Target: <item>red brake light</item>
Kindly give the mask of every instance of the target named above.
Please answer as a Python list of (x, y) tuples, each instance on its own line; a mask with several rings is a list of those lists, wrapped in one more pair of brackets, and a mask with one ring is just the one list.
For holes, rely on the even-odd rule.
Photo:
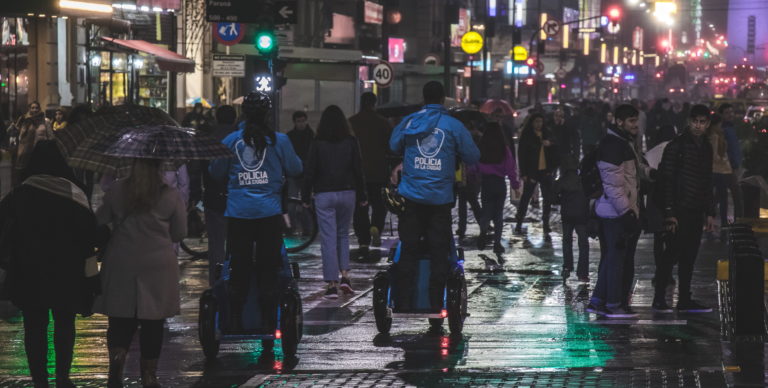
[(275, 331), (275, 338), (277, 339), (281, 339), (282, 335), (281, 330), (280, 331), (279, 329)]

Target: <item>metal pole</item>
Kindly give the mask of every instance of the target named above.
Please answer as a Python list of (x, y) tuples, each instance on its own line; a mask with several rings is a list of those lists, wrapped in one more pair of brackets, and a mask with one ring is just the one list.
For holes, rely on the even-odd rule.
[(443, 79), (444, 87), (448, 96), (453, 96), (451, 84), (451, 76), (450, 72), (451, 64), (451, 38), (450, 34), (451, 30), (450, 28), (451, 10), (453, 7), (453, 1), (448, 1), (445, 7), (443, 30), (443, 44), (444, 48), (443, 69)]
[[(539, 27), (536, 30), (534, 37), (538, 34), (540, 29), (542, 28), (540, 20), (541, 20), (542, 6), (542, 1), (538, 0), (537, 13), (538, 18), (536, 22)], [(540, 74), (537, 73), (535, 78), (534, 87), (534, 95), (535, 101), (534, 103), (539, 101), (539, 84)], [(537, 43), (536, 54), (537, 64), (541, 62), (539, 47)], [(539, 40), (539, 44), (542, 42)]]
[(483, 8), (484, 11), (483, 18), (484, 27), (483, 32), (483, 40), (484, 42), (482, 50), (482, 77), (481, 98), (487, 98), (487, 91), (488, 81), (487, 77), (488, 69), (488, 43), (487, 35), (489, 15), (488, 2), (487, 0), (482, 0), (484, 1)]

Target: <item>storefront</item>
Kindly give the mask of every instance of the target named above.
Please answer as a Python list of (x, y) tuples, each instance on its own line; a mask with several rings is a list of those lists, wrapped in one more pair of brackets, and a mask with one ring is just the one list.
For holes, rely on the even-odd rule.
[(30, 21), (26, 18), (6, 17), (0, 17), (0, 125), (23, 112), (28, 102), (29, 82), (28, 65), (28, 49), (30, 45), (28, 30)]

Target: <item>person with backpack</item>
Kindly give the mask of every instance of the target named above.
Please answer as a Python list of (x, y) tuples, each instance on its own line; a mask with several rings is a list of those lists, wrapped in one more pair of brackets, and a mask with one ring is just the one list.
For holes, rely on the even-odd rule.
[(695, 313), (712, 312), (711, 308), (693, 300), (690, 289), (694, 266), (701, 240), (703, 230), (711, 231), (714, 226), (714, 206), (712, 185), (713, 169), (713, 153), (711, 144), (705, 134), (711, 123), (711, 114), (709, 108), (703, 105), (694, 105), (690, 111), (688, 128), (666, 146), (659, 168), (661, 186), (661, 203), (667, 230), (674, 235), (671, 246), (661, 264), (656, 270), (655, 295), (652, 309), (657, 312), (672, 312), (671, 308), (666, 302), (666, 286), (676, 261), (678, 265), (678, 312)]
[(553, 185), (553, 193), (555, 202), (560, 204), (562, 227), (562, 245), (564, 261), (562, 271), (563, 281), (567, 280), (573, 270), (573, 241), (572, 237), (574, 230), (577, 234), (579, 253), (577, 271), (578, 281), (585, 283), (589, 283), (589, 245), (586, 227), (589, 215), (589, 202), (584, 192), (581, 179), (578, 173), (578, 160), (573, 154), (564, 157), (560, 168), (561, 172), (560, 176)]
[(611, 318), (633, 318), (637, 316), (632, 310), (629, 304), (632, 283), (634, 276), (634, 256), (640, 229), (639, 218), (639, 196), (640, 166), (634, 148), (634, 137), (638, 132), (638, 119), (639, 111), (627, 103), (616, 108), (614, 116), (616, 123), (598, 145), (596, 163), (602, 184), (602, 193), (595, 203), (595, 212), (600, 222), (601, 261), (599, 266), (597, 283), (586, 311)]
[(478, 237), (478, 249), (484, 249), (487, 230), (492, 219), (494, 226), (493, 251), (498, 255), (503, 254), (505, 250), (501, 243), (501, 239), (503, 228), (503, 221), (504, 203), (507, 193), (507, 187), (503, 178), (508, 177), (511, 186), (516, 192), (520, 189), (520, 184), (517, 178), (517, 170), (515, 162), (509, 147), (507, 144), (500, 124), (493, 122), (487, 125), (480, 142), (480, 161), (477, 166), (481, 177), (481, 187), (482, 215), (479, 221), (480, 233)]
[[(450, 253), (452, 230), (451, 210), (453, 206), (456, 163), (462, 161), (470, 165), (477, 163), (481, 156), (467, 129), (444, 108), (445, 90), (442, 84), (436, 81), (430, 81), (423, 86), (423, 94), (425, 105), (422, 110), (406, 117), (394, 130), (389, 143), (391, 151), (403, 156), (402, 178), (398, 187), (399, 192), (405, 199), (405, 210), (399, 218), (399, 235), (401, 242), (401, 256), (398, 265), (397, 278), (399, 290), (409, 290), (416, 282), (417, 262), (423, 253), (420, 248), (422, 238), (426, 238), (431, 265), (429, 288), (430, 304), (435, 310), (443, 306), (443, 293), (449, 269), (447, 257)], [(412, 294), (404, 291), (398, 298), (404, 311), (412, 307)], [(392, 175), (396, 175), (401, 168), (396, 168)]]
[(558, 157), (553, 135), (549, 129), (545, 127), (544, 115), (538, 114), (533, 114), (529, 116), (521, 135), (519, 146), (518, 163), (523, 184), (523, 193), (517, 210), (515, 234), (522, 234), (522, 224), (527, 212), (528, 206), (533, 196), (535, 188), (540, 185), (544, 202), (543, 207), (542, 222), (544, 235), (550, 233), (549, 219), (551, 210), (551, 193), (552, 175), (558, 166)]

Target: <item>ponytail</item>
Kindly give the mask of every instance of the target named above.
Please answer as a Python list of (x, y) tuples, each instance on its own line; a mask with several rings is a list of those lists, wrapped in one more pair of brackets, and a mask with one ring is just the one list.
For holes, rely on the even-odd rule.
[(273, 145), (276, 140), (275, 132), (270, 128), (266, 121), (266, 112), (263, 113), (259, 112), (257, 113), (247, 114), (243, 136), (244, 142), (259, 152), (263, 151), (268, 145), (266, 138), (267, 136)]

